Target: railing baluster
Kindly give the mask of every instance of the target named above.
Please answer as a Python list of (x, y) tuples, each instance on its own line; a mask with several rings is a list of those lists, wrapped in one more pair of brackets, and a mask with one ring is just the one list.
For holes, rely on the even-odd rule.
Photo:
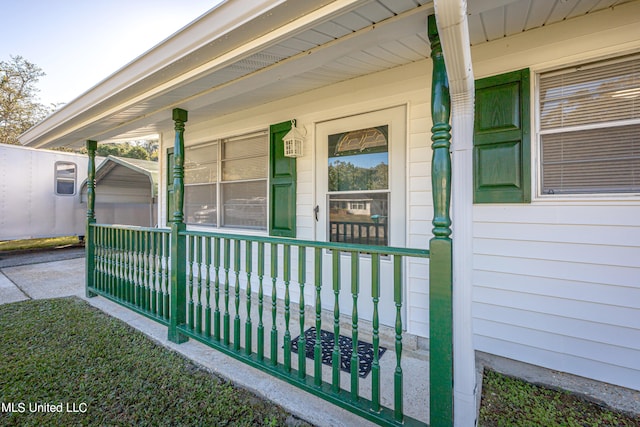
[[(387, 425), (400, 425), (416, 421), (404, 415), (403, 398), (403, 269), (404, 257), (428, 258), (429, 253), (423, 250), (344, 245), (310, 241), (201, 232), (180, 232), (185, 241), (184, 264), (177, 265), (187, 283), (182, 307), (188, 309), (180, 331), (228, 354), (272, 372), (290, 382), (333, 401), (340, 400), (342, 406), (371, 420)], [(177, 267), (169, 265), (171, 238), (166, 232), (148, 228), (100, 226), (94, 225), (94, 289), (152, 318), (164, 322), (170, 317), (170, 270)], [(358, 354), (361, 309), (370, 302), (360, 302), (361, 268), (364, 273), (371, 273), (372, 331), (371, 398), (360, 395), (360, 364), (362, 356)], [(393, 275), (393, 299), (395, 306), (394, 338), (395, 366), (382, 369), (380, 362), (380, 307), (380, 284), (388, 282)], [(336, 235), (349, 241), (385, 240), (384, 225), (375, 226), (349, 225), (337, 225)], [(330, 349), (331, 380), (323, 381), (322, 315), (333, 314), (333, 330), (334, 342)], [(265, 256), (268, 252), (271, 257), (271, 320), (270, 349), (265, 349), (264, 300)], [(345, 316), (351, 318), (351, 346), (349, 384), (341, 387), (343, 359), (340, 334)], [(291, 359), (292, 335), (298, 328), (291, 325), (291, 287), (297, 280), (299, 293), (299, 332), (297, 361)], [(315, 287), (315, 319), (306, 319), (306, 302), (307, 266), (309, 248), (313, 248), (313, 283)], [(315, 343), (313, 347), (313, 382), (309, 377), (306, 352), (309, 340), (304, 328), (315, 323)], [(331, 257), (331, 282), (323, 295), (323, 263), (328, 251)], [(381, 386), (387, 388), (393, 384), (393, 405), (382, 407)], [(381, 256), (392, 258), (393, 273), (382, 275)], [(330, 297), (333, 290), (333, 313), (323, 313), (322, 298)], [(257, 349), (253, 347), (253, 324), (257, 315)], [(241, 300), (242, 273), (246, 274), (245, 302)], [(350, 284), (341, 300), (343, 272)], [(279, 322), (284, 322), (283, 342), (279, 342)], [(292, 268), (297, 259), (298, 274), (292, 279)], [(278, 302), (278, 282), (283, 284), (283, 294)], [(362, 254), (370, 255), (370, 262), (361, 262)], [(265, 364), (265, 352), (269, 352), (270, 361)], [(284, 355), (282, 363), (277, 362), (282, 350)], [(252, 316), (253, 304), (257, 305), (257, 313)], [(231, 325), (231, 309), (234, 309), (234, 321)], [(352, 308), (347, 312), (344, 305), (349, 303)], [(349, 253), (350, 265), (343, 256)], [(257, 298), (253, 298), (252, 291), (257, 290)], [(291, 246), (298, 247), (292, 255)], [(257, 274), (258, 284), (252, 283)], [(230, 307), (232, 296), (234, 307)]]
[(157, 294), (156, 279), (157, 257), (157, 233), (153, 232), (149, 232), (150, 249), (149, 258), (150, 280), (149, 287), (150, 297), (150, 301), (149, 308), (154, 315), (158, 315), (157, 306)]
[(306, 376), (306, 341), (304, 332), (305, 322), (305, 298), (304, 291), (306, 275), (306, 247), (302, 246), (298, 246), (298, 278), (300, 294), (299, 299), (299, 314), (300, 332), (298, 340), (298, 374), (299, 378), (304, 379)]
[(143, 299), (144, 292), (143, 281), (144, 277), (143, 254), (143, 245), (142, 232), (136, 230), (134, 233), (136, 237), (136, 267), (137, 275), (136, 279), (137, 285), (137, 294), (136, 305), (140, 308), (144, 308)]
[(229, 302), (229, 288), (230, 284), (229, 281), (230, 259), (230, 242), (231, 242), (228, 238), (224, 238), (224, 273), (225, 277), (224, 290), (224, 305), (225, 311), (223, 317), (223, 326), (224, 344), (228, 346), (230, 342), (230, 325)]
[(276, 322), (277, 320), (277, 292), (276, 288), (277, 278), (277, 269), (278, 247), (276, 243), (271, 243), (271, 267), (272, 289), (272, 309), (271, 307), (272, 317), (271, 342), (271, 350), (270, 354), (271, 362), (273, 366), (277, 365), (277, 357), (278, 343), (277, 345), (278, 334)]
[(194, 249), (196, 236), (187, 236), (188, 258), (188, 304), (187, 309), (188, 327), (193, 330), (194, 328), (194, 299), (193, 301), (194, 293), (194, 273), (193, 269), (194, 259)]
[(264, 242), (260, 241), (258, 244), (258, 279), (259, 283), (258, 294), (258, 316), (257, 339), (257, 357), (259, 361), (262, 361), (264, 357), (264, 335), (263, 312), (263, 303), (264, 293), (263, 288), (264, 266)]
[(285, 330), (283, 342), (284, 352), (284, 368), (286, 372), (291, 372), (291, 344), (290, 321), (290, 291), (291, 255), (290, 245), (286, 244), (283, 247), (283, 276), (285, 288), (284, 305)]
[(220, 238), (216, 237), (214, 239), (214, 268), (215, 272), (214, 287), (214, 297), (215, 301), (214, 320), (214, 338), (219, 341), (221, 336), (220, 329), (221, 325), (220, 324), (220, 309), (219, 305), (220, 301), (220, 276), (219, 272), (220, 266)]
[(351, 368), (351, 397), (354, 401), (358, 400), (359, 388), (359, 365), (358, 342), (358, 306), (359, 284), (359, 253), (354, 250), (351, 254), (351, 290), (353, 302), (352, 313), (352, 345)]
[(169, 269), (170, 265), (169, 261), (170, 247), (170, 236), (167, 234), (163, 234), (163, 280), (164, 284), (163, 291), (163, 314), (165, 319), (169, 319), (170, 313), (170, 305), (169, 282)]
[(133, 230), (127, 230), (128, 234), (127, 243), (129, 247), (127, 253), (126, 268), (130, 273), (129, 281), (130, 295), (130, 303), (135, 304), (136, 300), (136, 280), (135, 247), (135, 243)]
[(376, 412), (380, 412), (380, 394), (379, 349), (379, 318), (378, 307), (380, 291), (380, 253), (374, 253), (371, 255), (372, 275), (372, 287), (371, 291), (373, 303), (372, 332), (373, 355), (372, 368), (372, 381), (371, 385), (372, 393), (372, 411)]
[(402, 302), (402, 256), (398, 255), (394, 255), (394, 300), (396, 308), (395, 331), (395, 342), (396, 364), (394, 375), (394, 417), (397, 422), (403, 422), (403, 373), (401, 365), (402, 347), (402, 320), (401, 316)]
[(322, 248), (316, 246), (315, 251), (315, 287), (316, 291), (315, 300), (315, 319), (316, 337), (314, 347), (314, 384), (317, 386), (321, 386), (322, 382), (322, 357), (321, 334), (321, 312), (322, 308), (321, 301), (322, 275)]
[(203, 285), (202, 264), (202, 251), (203, 237), (197, 237), (196, 241), (196, 245), (197, 275), (197, 300), (195, 310), (196, 311), (195, 316), (196, 320), (195, 325), (197, 334), (202, 334), (202, 289)]
[(211, 307), (210, 303), (211, 291), (210, 287), (211, 283), (211, 279), (210, 275), (212, 258), (211, 257), (211, 237), (207, 236), (205, 239), (205, 269), (206, 280), (205, 284), (206, 288), (206, 295), (205, 318), (205, 335), (207, 338), (211, 337)]
[(147, 311), (151, 311), (151, 276), (150, 272), (151, 264), (151, 247), (150, 234), (148, 230), (145, 230), (143, 233), (144, 243), (145, 241), (144, 260), (144, 307)]
[(241, 325), (241, 321), (239, 313), (240, 309), (240, 277), (241, 255), (241, 240), (234, 240), (234, 262), (235, 284), (234, 307), (235, 305), (234, 328), (234, 350), (239, 351), (240, 347)]
[(334, 344), (332, 354), (332, 390), (334, 393), (338, 393), (340, 389), (340, 349), (339, 345), (340, 323), (339, 292), (340, 294), (340, 251), (336, 249), (332, 249), (332, 265), (333, 281), (334, 303)]
[(245, 294), (246, 296), (246, 308), (245, 333), (245, 354), (249, 355), (252, 354), (252, 329), (251, 310), (252, 306), (251, 301), (251, 297), (252, 289), (251, 284), (252, 262), (252, 256), (253, 246), (251, 240), (245, 240), (245, 268), (247, 277), (246, 290)]

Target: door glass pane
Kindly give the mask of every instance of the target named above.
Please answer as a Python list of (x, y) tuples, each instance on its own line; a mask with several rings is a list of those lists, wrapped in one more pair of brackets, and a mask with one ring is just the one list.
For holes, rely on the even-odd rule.
[(388, 192), (384, 193), (361, 193), (333, 194), (329, 196), (329, 234), (331, 242), (338, 242), (388, 246)]
[(328, 188), (329, 192), (342, 191), (375, 190), (383, 190), (388, 189), (388, 125), (369, 128), (329, 135), (328, 140)]

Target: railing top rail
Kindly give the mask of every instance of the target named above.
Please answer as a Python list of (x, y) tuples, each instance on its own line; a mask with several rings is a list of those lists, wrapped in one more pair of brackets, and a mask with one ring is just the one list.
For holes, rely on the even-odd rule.
[(96, 227), (114, 229), (140, 231), (147, 231), (159, 233), (170, 234), (171, 230), (167, 228), (149, 227), (144, 227), (131, 225), (111, 224), (102, 224), (94, 223), (89, 225), (92, 227)]
[(424, 258), (429, 258), (429, 250), (424, 249), (404, 248), (400, 247), (380, 246), (335, 242), (326, 242), (287, 238), (267, 236), (261, 236), (200, 231), (187, 230), (179, 232), (181, 235), (190, 236), (199, 236), (235, 240), (239, 240), (268, 243), (285, 244), (285, 245), (338, 250), (352, 252), (360, 252), (374, 254), (408, 256)]

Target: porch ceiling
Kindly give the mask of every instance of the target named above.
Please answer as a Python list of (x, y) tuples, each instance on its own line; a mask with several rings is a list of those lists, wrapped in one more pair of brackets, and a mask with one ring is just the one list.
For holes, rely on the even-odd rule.
[[(178, 107), (189, 110), (189, 122), (197, 122), (353, 78), (421, 60), (429, 55), (429, 44), (426, 38), (426, 17), (433, 12), (433, 2), (424, 0), (325, 0), (314, 2), (236, 0), (224, 3), (128, 65), (21, 136), (22, 144), (38, 147), (77, 146), (87, 139), (103, 140), (140, 138), (172, 126), (169, 110)], [(478, 44), (634, 0), (468, 0), (470, 39), (472, 44)], [(238, 12), (251, 4), (257, 11)]]

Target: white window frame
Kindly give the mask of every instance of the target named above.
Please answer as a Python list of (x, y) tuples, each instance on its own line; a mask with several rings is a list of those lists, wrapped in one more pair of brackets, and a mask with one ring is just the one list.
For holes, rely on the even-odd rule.
[[(606, 193), (602, 192), (586, 193), (571, 193), (549, 194), (543, 193), (542, 153), (542, 136), (545, 132), (541, 131), (540, 79), (542, 75), (561, 71), (567, 69), (578, 68), (600, 62), (615, 62), (622, 61), (631, 56), (638, 56), (637, 52), (619, 52), (603, 57), (586, 57), (571, 63), (556, 63), (538, 67), (530, 67), (535, 76), (531, 89), (532, 92), (530, 110), (535, 113), (530, 116), (531, 126), (535, 131), (533, 148), (534, 152), (531, 158), (532, 183), (535, 183), (534, 202), (573, 202), (577, 203), (590, 202), (605, 202), (616, 201), (637, 203), (640, 199), (640, 192), (616, 192)], [(634, 119), (625, 121), (607, 122), (600, 124), (586, 124), (575, 129), (599, 129), (640, 123), (640, 119)]]

